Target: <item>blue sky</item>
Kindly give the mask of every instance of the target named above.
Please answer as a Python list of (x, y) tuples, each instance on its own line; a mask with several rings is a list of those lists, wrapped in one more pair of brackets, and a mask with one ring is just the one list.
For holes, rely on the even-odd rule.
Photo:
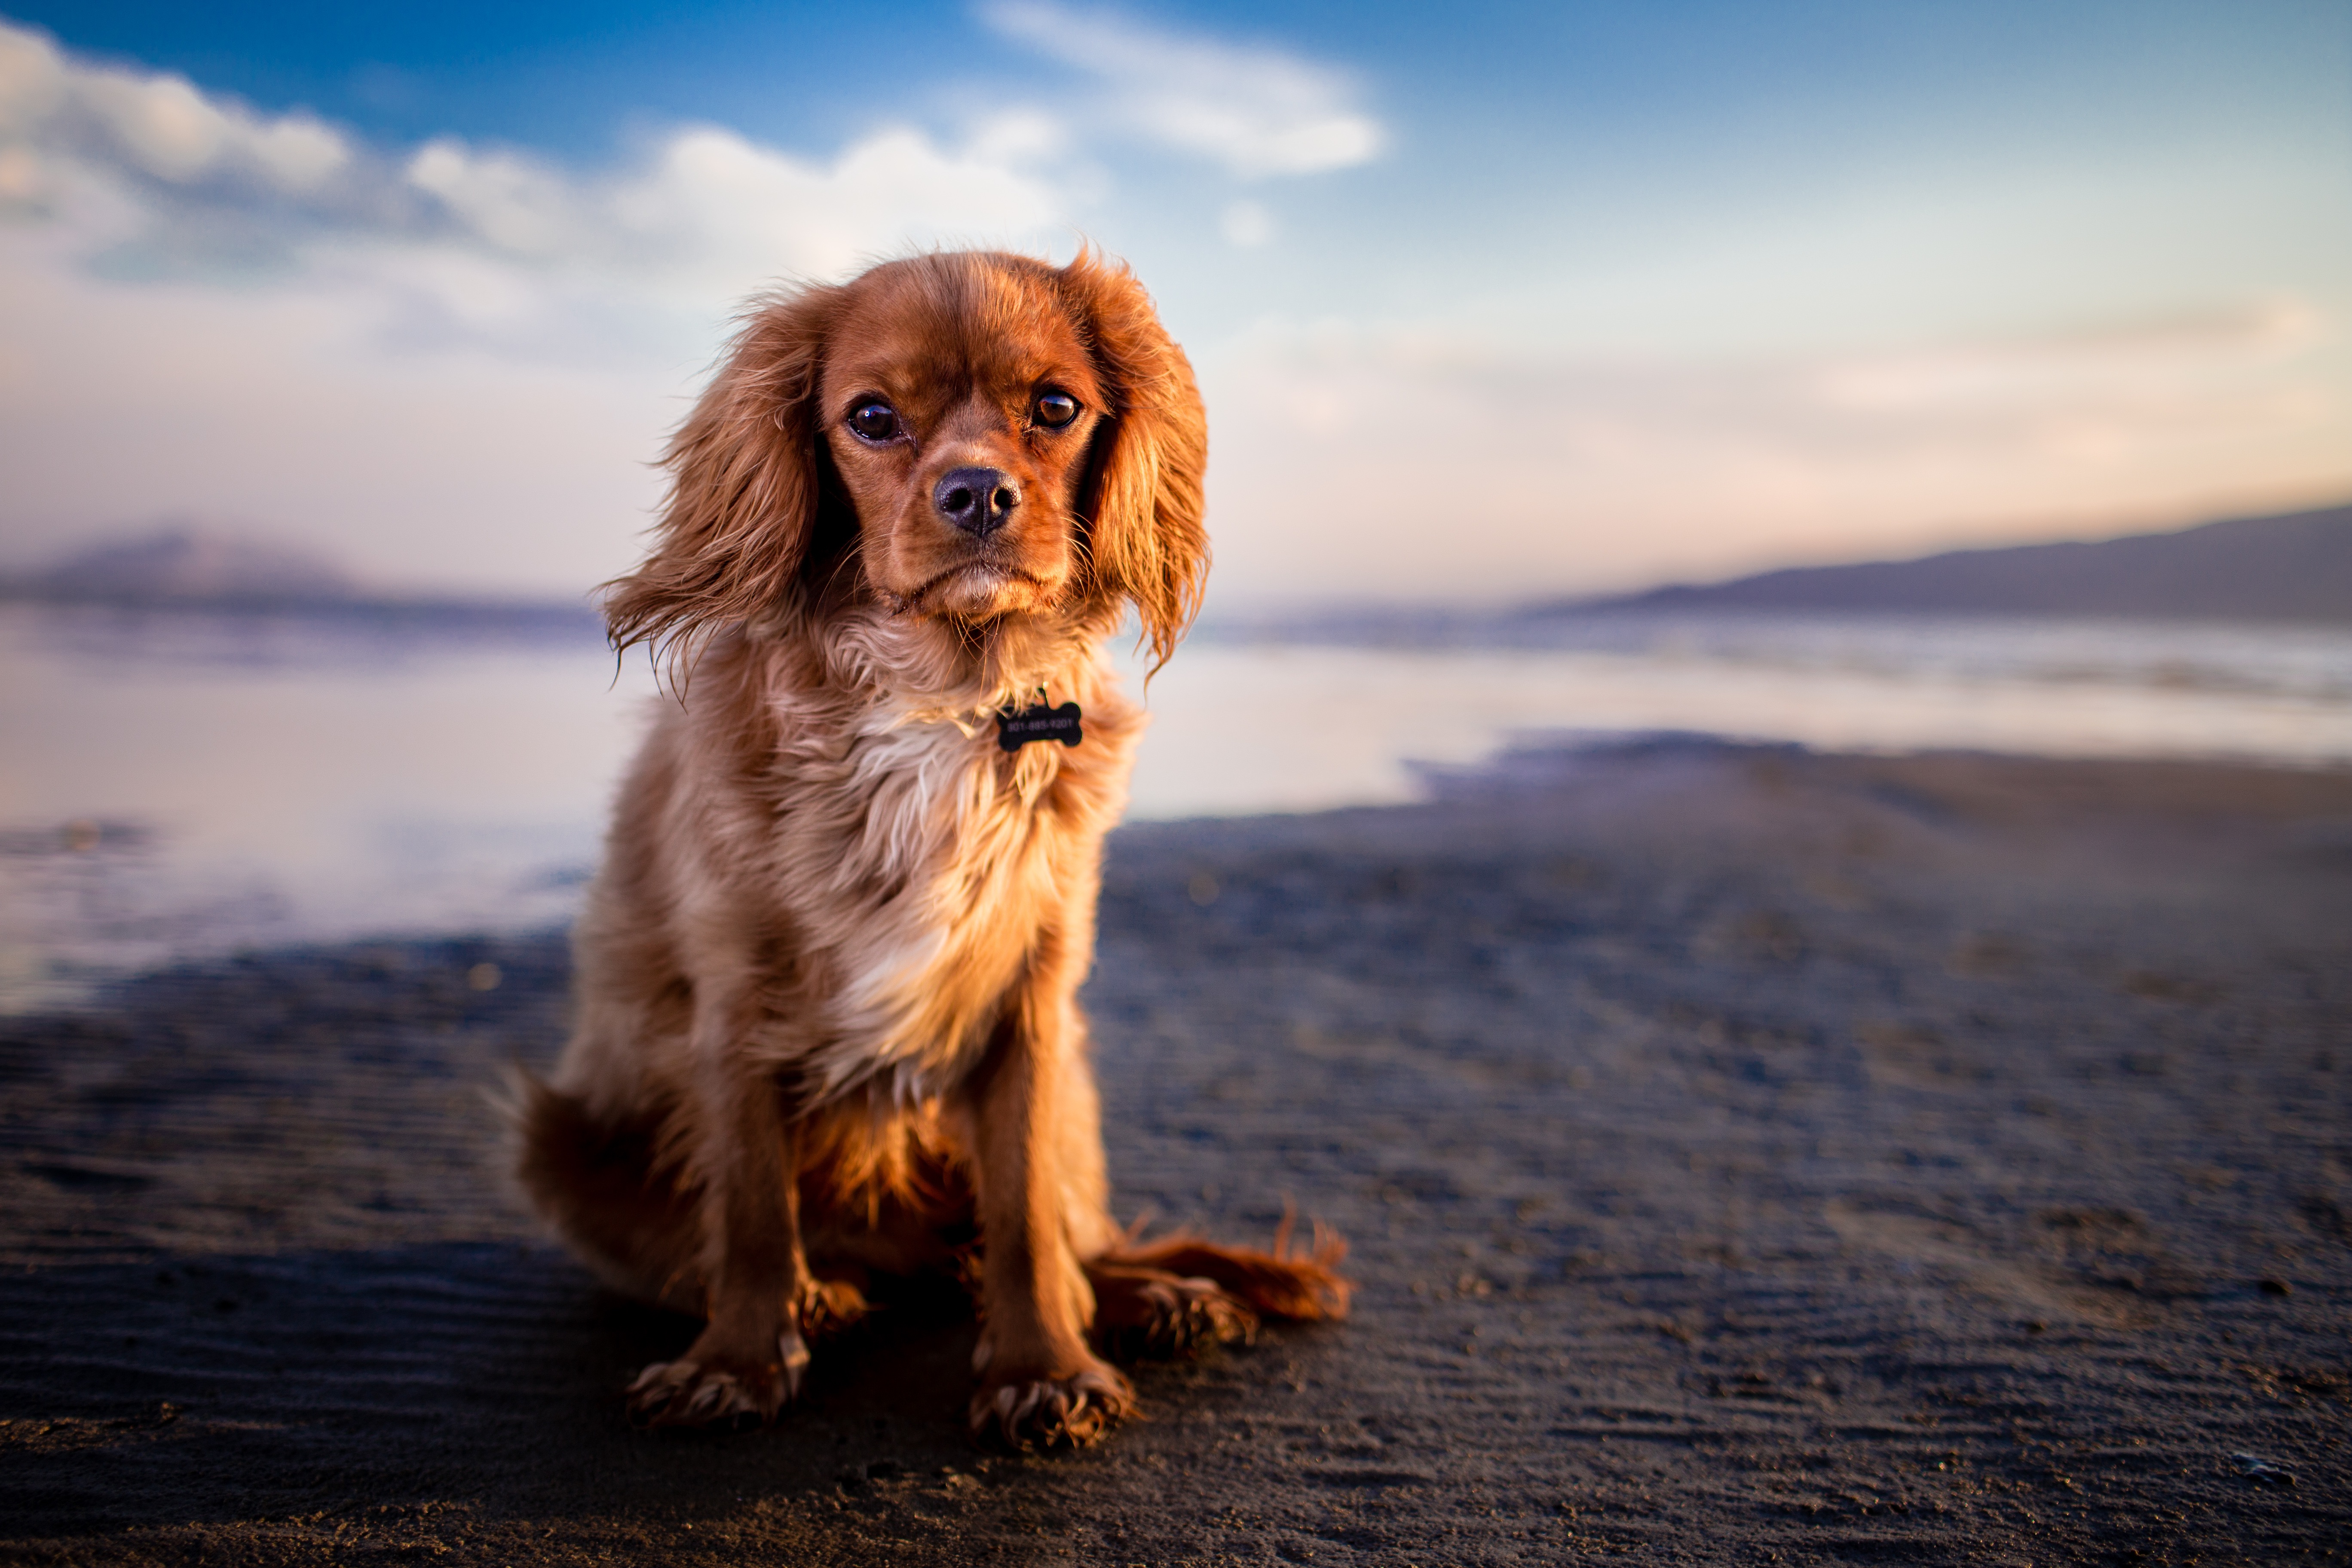
[[(1066, 253), (1079, 232), (1133, 259), (1200, 364), (1212, 404), (1219, 595), (1229, 602), (1347, 598), (1502, 599), (1966, 542), (2089, 534), (2352, 490), (2352, 10), (2338, 4), (1125, 7), (1011, 1), (975, 5), (310, 8), (18, 5), (0, 75), (0, 395), (17, 542), (46, 549), (182, 510), (320, 541), (388, 577), (561, 590), (619, 570), (657, 491), (643, 467), (722, 335), (729, 302), (782, 271), (833, 273), (910, 243), (977, 240)], [(106, 458), (130, 430), (143, 459)]]

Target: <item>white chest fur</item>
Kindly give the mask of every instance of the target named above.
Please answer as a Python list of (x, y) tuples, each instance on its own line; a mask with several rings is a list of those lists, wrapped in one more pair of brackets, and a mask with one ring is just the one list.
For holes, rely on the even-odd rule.
[(828, 843), (811, 843), (792, 858), (822, 879), (827, 931), (809, 932), (826, 976), (811, 1068), (824, 1090), (835, 1093), (877, 1075), (888, 1076), (898, 1095), (919, 1098), (934, 1091), (976, 1054), (1043, 936), (1066, 918), (1066, 879), (1076, 864), (1092, 868), (1093, 842), (1072, 842), (1100, 831), (1086, 810), (1072, 821), (1058, 744), (1033, 744), (1009, 755), (998, 745), (993, 724), (881, 707), (862, 717), (835, 757), (849, 809)]

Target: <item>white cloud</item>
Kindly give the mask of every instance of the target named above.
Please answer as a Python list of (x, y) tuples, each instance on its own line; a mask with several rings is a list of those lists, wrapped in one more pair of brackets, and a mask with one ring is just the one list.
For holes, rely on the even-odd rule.
[(1356, 105), (1353, 87), (1341, 73), (1268, 48), (1255, 48), (1159, 29), (1101, 9), (1083, 10), (1042, 0), (998, 0), (980, 12), (994, 29), (1103, 80), (1102, 111), (1154, 142), (1213, 159), (1244, 178), (1321, 173), (1360, 164), (1378, 157), (1386, 142), (1383, 127)]
[(939, 236), (1047, 232), (1068, 215), (1062, 186), (1038, 173), (1034, 154), (1053, 138), (1031, 112), (982, 124), (964, 149), (945, 149), (917, 131), (879, 131), (826, 163), (763, 147), (721, 127), (688, 127), (667, 134), (638, 166), (584, 180), (507, 150), (476, 150), (450, 137), (419, 149), (404, 170), (406, 184), (432, 198), (443, 215), (489, 250), (520, 260), (608, 269), (648, 285), (731, 296), (777, 273), (824, 276), (845, 271), (868, 254)]
[(47, 38), (0, 22), (0, 136), (117, 157), (158, 180), (182, 184), (215, 177), (257, 176), (268, 188), (295, 195), (316, 190), (352, 163), (352, 151), (341, 134), (309, 114), (262, 117), (236, 104), (215, 100), (179, 76), (70, 65)]
[(65, 62), (55, 47), (42, 36), (0, 23), (0, 134), (21, 135), (57, 111), (68, 96)]
[(950, 151), (911, 130), (885, 131), (852, 146), (828, 167), (759, 146), (728, 131), (705, 127), (671, 138), (652, 167), (611, 192), (611, 212), (638, 247), (673, 247), (674, 265), (715, 285), (719, 276), (755, 268), (823, 275), (845, 271), (877, 251), (900, 248), (908, 238), (1046, 234), (1068, 215), (1068, 201), (1059, 185), (1039, 176), (1028, 163), (1030, 116), (1018, 125), (981, 127), (973, 147)]
[[(401, 157), (366, 148), (306, 113), (267, 117), (173, 76), (79, 64), (40, 35), (0, 22), (0, 194), (106, 190), (135, 209), (144, 226), (150, 270), (189, 261), (194, 242), (295, 266), (357, 247), (449, 249), (624, 289), (646, 289), (720, 308), (781, 274), (837, 274), (871, 254), (959, 237), (1018, 241), (1058, 237), (1072, 215), (1075, 178), (1053, 162), (1065, 139), (1051, 116), (1013, 107), (974, 127), (962, 145), (944, 145), (916, 129), (885, 128), (824, 159), (793, 154), (716, 126), (679, 126), (646, 142), (633, 163), (581, 172), (518, 152), (440, 137)], [(139, 232), (114, 234), (117, 244), (139, 243)]]
[(457, 138), (443, 138), (425, 144), (408, 161), (404, 173), (408, 184), (436, 198), (452, 216), (499, 250), (531, 257), (549, 257), (583, 239), (583, 226), (574, 220), (572, 194), (561, 175), (509, 153), (477, 153)]

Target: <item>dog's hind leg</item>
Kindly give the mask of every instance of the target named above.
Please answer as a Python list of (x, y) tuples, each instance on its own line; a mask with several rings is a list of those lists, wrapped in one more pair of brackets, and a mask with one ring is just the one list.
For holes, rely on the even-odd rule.
[(695, 1194), (655, 1159), (661, 1116), (652, 1110), (621, 1124), (599, 1120), (579, 1098), (518, 1070), (503, 1106), (518, 1141), (517, 1174), (540, 1213), (609, 1287), (625, 1295), (681, 1311), (700, 1313), (704, 1302), (699, 1269), (700, 1226)]
[(1178, 1356), (1209, 1343), (1249, 1339), (1262, 1317), (1310, 1321), (1345, 1317), (1352, 1287), (1336, 1270), (1345, 1253), (1344, 1241), (1319, 1227), (1312, 1249), (1294, 1249), (1286, 1217), (1270, 1251), (1223, 1247), (1181, 1235), (1144, 1246), (1124, 1241), (1086, 1265), (1097, 1300), (1097, 1340), (1122, 1359)]
[(1085, 1272), (1097, 1298), (1093, 1339), (1115, 1361), (1178, 1359), (1209, 1345), (1254, 1340), (1260, 1321), (1242, 1301), (1209, 1278), (1181, 1275), (1170, 1270), (1097, 1259), (1087, 1265)]

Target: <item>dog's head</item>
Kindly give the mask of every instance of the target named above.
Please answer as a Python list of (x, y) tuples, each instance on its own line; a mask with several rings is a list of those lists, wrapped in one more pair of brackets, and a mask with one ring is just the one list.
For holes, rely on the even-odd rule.
[(877, 266), (845, 285), (806, 289), (760, 301), (666, 457), (674, 483), (650, 557), (613, 586), (606, 607), (615, 643), (667, 642), (775, 614), (845, 583), (902, 614), (976, 627), (1023, 616), (1109, 621), (1131, 603), (1157, 661), (1165, 659), (1196, 612), (1208, 557), (1202, 521), (1206, 421), (1190, 367), (1129, 270), (1084, 253), (1065, 268), (1003, 253), (930, 254)]

